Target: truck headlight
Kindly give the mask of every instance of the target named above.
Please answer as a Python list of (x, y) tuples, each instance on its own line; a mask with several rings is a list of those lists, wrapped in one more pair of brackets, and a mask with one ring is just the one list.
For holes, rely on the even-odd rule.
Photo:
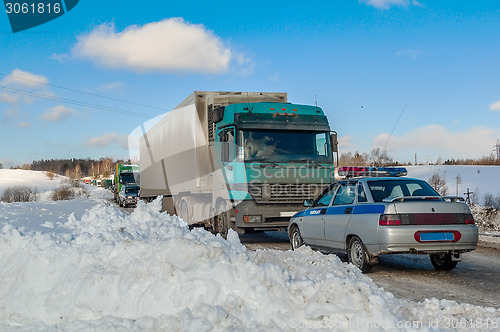
[(243, 218), (244, 222), (247, 223), (261, 223), (262, 221), (262, 216), (259, 215), (255, 216), (256, 215), (252, 216), (246, 215)]

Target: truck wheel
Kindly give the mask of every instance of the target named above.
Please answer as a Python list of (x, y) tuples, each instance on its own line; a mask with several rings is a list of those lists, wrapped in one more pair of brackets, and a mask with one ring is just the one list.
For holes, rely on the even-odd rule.
[(350, 241), (348, 245), (348, 261), (357, 267), (364, 273), (369, 272), (371, 266), (369, 262), (368, 255), (366, 248), (362, 242), (359, 238), (355, 236)]
[(215, 221), (214, 230), (220, 234), (223, 238), (227, 238), (227, 236), (229, 228), (229, 215), (227, 210), (227, 206), (226, 202), (222, 201), (217, 205), (217, 216), (215, 217)]
[(300, 234), (300, 232), (298, 226), (294, 226), (291, 232), (290, 239), (292, 250), (295, 250), (300, 247), (304, 245), (304, 242)]
[(450, 253), (446, 253), (444, 254), (430, 254), (430, 259), (432, 264), (436, 270), (449, 271), (453, 270), (457, 265), (458, 261), (453, 261)]

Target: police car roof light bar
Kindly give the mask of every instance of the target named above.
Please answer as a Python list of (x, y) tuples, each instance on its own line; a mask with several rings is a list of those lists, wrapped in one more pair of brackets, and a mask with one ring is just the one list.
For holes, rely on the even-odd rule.
[(341, 167), (338, 171), (338, 175), (348, 178), (355, 177), (366, 177), (370, 176), (375, 177), (398, 177), (407, 175), (407, 169), (403, 167), (354, 167), (351, 166), (347, 167)]

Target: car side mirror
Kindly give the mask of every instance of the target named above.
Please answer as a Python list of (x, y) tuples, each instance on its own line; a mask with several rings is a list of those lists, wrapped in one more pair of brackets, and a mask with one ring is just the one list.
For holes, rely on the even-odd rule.
[(308, 200), (304, 200), (303, 205), (306, 207), (312, 207), (313, 205), (313, 200), (311, 199), (306, 199)]

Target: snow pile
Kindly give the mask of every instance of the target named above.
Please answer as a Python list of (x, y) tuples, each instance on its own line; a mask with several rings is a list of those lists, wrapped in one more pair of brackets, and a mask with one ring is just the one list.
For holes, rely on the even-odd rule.
[(493, 231), (500, 231), (500, 210), (494, 208), (471, 205), (470, 207), (477, 225), (481, 229), (485, 229)]
[[(0, 329), (21, 330), (177, 330), (202, 331), (264, 330), (277, 331), (309, 328), (335, 330), (410, 330), (417, 325), (434, 328), (434, 324), (445, 324), (447, 320), (500, 319), (500, 309), (484, 308), (433, 299), (420, 303), (400, 300), (377, 286), (354, 266), (341, 262), (335, 255), (324, 255), (305, 247), (295, 252), (268, 250), (248, 252), (233, 231), (227, 241), (200, 228), (191, 230), (177, 217), (158, 212), (161, 205), (159, 200), (147, 205), (141, 202), (130, 215), (103, 200), (80, 217), (71, 213), (65, 223), (52, 220), (52, 231), (41, 232), (26, 225), (20, 228), (8, 221), (3, 224), (0, 242), (0, 282)], [(17, 203), (26, 206), (40, 203)], [(0, 213), (7, 206), (2, 203)]]

